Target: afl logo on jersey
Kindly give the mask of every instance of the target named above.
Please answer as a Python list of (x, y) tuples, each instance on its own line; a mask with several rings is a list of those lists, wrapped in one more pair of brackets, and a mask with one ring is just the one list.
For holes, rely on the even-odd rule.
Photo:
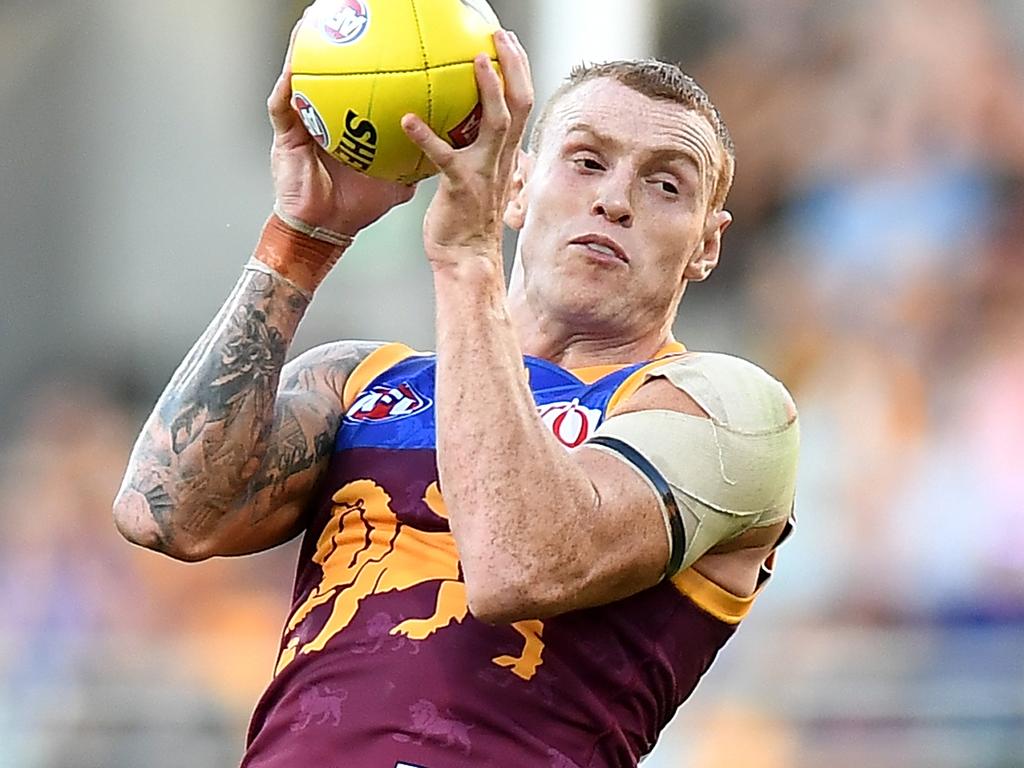
[(353, 43), (361, 37), (368, 26), (369, 20), (369, 12), (367, 3), (362, 0), (341, 0), (332, 4), (337, 10), (324, 18), (320, 25), (320, 29), (323, 36), (329, 43), (336, 45), (345, 45)]
[(293, 95), (292, 103), (311, 137), (323, 148), (327, 149), (330, 143), (329, 135), (324, 122), (315, 107), (305, 95), (296, 91)]
[(380, 423), (393, 421), (415, 415), (429, 408), (432, 404), (432, 400), (420, 394), (408, 383), (403, 383), (397, 386), (379, 385), (366, 391), (358, 397), (345, 416), (345, 421), (352, 423), (362, 423), (369, 422)]
[(568, 448), (576, 448), (593, 435), (602, 418), (602, 411), (579, 404), (578, 398), (568, 402), (560, 402), (543, 405), (538, 408), (539, 414), (543, 422), (547, 425), (558, 440)]

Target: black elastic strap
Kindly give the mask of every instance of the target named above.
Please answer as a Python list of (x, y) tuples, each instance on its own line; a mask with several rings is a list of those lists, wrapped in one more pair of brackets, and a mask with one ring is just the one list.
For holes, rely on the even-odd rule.
[(599, 435), (589, 439), (588, 444), (601, 446), (616, 452), (636, 467), (652, 484), (660, 496), (669, 522), (671, 537), (671, 548), (670, 557), (666, 570), (666, 577), (670, 578), (677, 573), (682, 563), (686, 548), (686, 534), (675, 498), (668, 483), (658, 469), (632, 446), (619, 439), (603, 435)]

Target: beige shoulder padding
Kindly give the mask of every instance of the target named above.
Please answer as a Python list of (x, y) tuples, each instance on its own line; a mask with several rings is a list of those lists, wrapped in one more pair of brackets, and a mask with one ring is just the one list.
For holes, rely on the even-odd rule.
[(686, 541), (673, 536), (669, 509), (663, 504), (671, 547), (686, 546), (678, 570), (688, 567), (712, 547), (751, 528), (770, 525), (786, 519), (792, 513), (799, 442), (799, 429), (794, 402), (782, 384), (753, 364), (739, 358), (713, 353), (688, 353), (652, 370), (647, 377), (663, 377), (690, 396), (709, 416), (705, 418), (667, 410), (645, 410), (610, 416), (597, 430), (593, 447), (614, 453), (641, 472), (652, 486), (657, 484), (624, 452), (613, 449), (617, 440), (639, 453), (667, 481), (681, 517)]

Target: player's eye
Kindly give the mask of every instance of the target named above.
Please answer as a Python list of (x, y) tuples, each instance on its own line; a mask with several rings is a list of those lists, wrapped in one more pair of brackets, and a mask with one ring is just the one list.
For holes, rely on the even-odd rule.
[(582, 170), (591, 171), (601, 171), (605, 169), (602, 163), (593, 157), (587, 156), (582, 156), (574, 159), (576, 166)]
[(650, 183), (664, 193), (671, 196), (677, 196), (679, 193), (679, 187), (673, 180), (662, 178), (654, 178)]

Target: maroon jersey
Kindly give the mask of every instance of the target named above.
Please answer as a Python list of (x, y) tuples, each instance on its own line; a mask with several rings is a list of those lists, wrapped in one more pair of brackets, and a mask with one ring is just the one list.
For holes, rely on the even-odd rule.
[[(584, 768), (634, 766), (696, 685), (754, 600), (732, 595), (690, 570), (621, 601), (545, 619), (491, 627), (468, 614), (464, 582), (437, 477), (433, 402), (435, 359), (392, 344), (373, 353), (353, 374), (346, 389), (346, 412), (326, 478), (314, 504), (300, 554), (291, 615), (286, 625), (274, 678), (255, 709), (243, 768), (450, 768), (454, 766)], [(569, 449), (583, 443), (610, 410), (641, 383), (648, 364), (567, 371), (547, 361), (527, 357), (525, 362), (542, 420)]]

